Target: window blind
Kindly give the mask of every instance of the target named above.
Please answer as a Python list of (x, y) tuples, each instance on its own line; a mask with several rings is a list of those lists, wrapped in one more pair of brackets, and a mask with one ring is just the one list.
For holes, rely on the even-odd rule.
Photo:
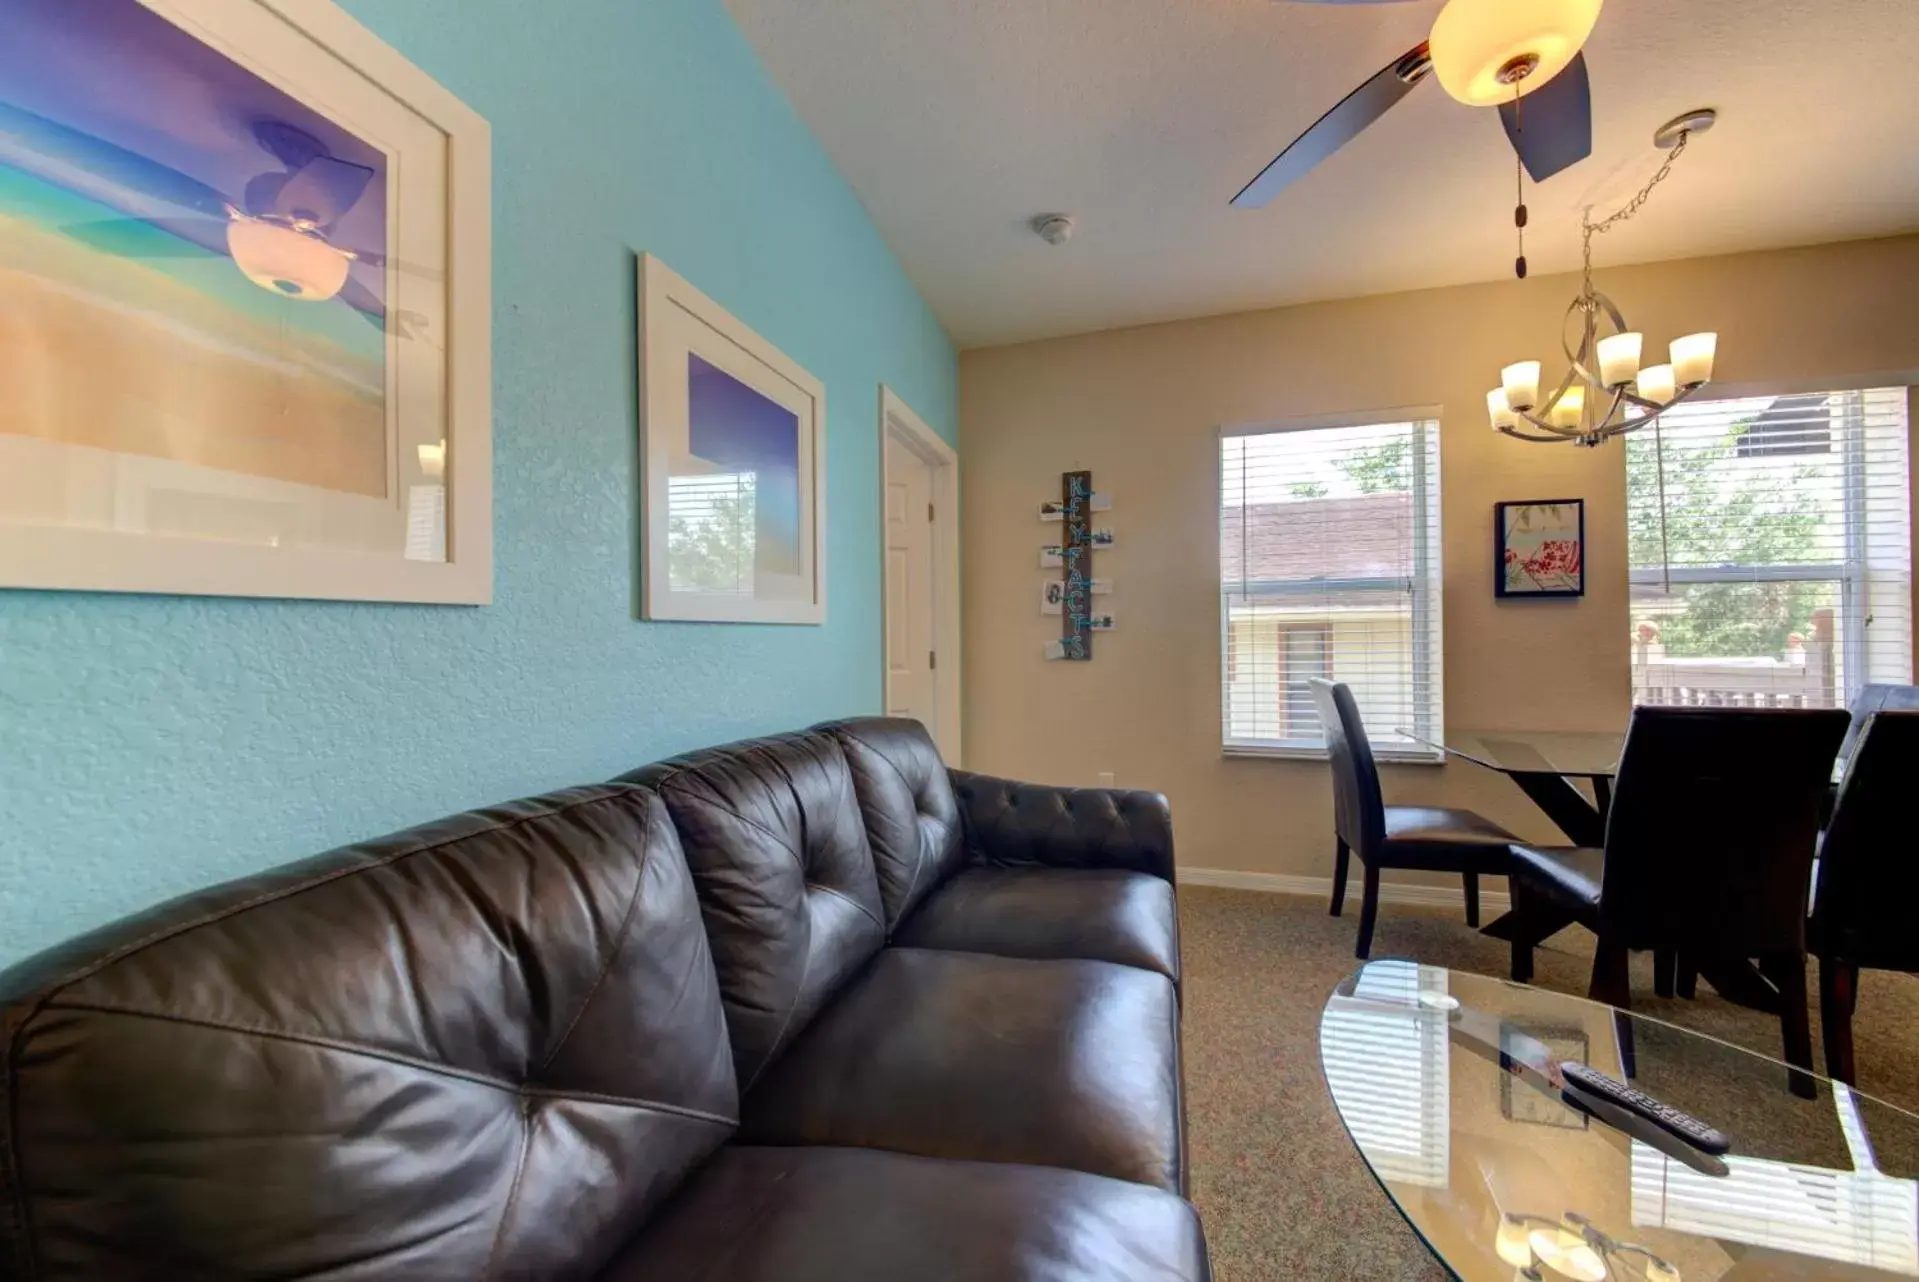
[(1627, 438), (1633, 699), (1639, 704), (1845, 707), (1866, 683), (1910, 681), (1912, 643), (1907, 388), (1890, 388), (1686, 403), (1667, 412), (1660, 424)]
[(751, 595), (755, 590), (757, 557), (756, 472), (677, 475), (668, 478), (668, 516), (669, 574), (672, 590)]
[(1449, 1025), (1444, 1009), (1422, 1004), (1421, 997), (1446, 995), (1447, 971), (1406, 962), (1375, 962), (1359, 975), (1352, 998), (1332, 997), (1321, 1018), (1320, 1039), (1322, 1067), (1350, 1136), (1381, 1180), (1444, 1189), (1450, 1177), (1450, 1098)]
[(1313, 676), (1350, 685), (1375, 750), (1380, 756), (1431, 757), (1432, 751), (1395, 732), (1405, 727), (1433, 739), (1441, 730), (1438, 424), (1424, 420), (1323, 427), (1230, 431), (1221, 438), (1220, 517), (1223, 739), (1228, 751), (1277, 752), (1323, 750), (1325, 740), (1305, 682)]

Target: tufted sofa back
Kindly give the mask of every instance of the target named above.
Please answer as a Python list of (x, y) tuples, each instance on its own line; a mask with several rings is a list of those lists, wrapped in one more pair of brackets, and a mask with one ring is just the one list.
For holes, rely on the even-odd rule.
[(681, 848), (660, 799), (643, 789), (616, 784), (579, 788), (451, 818), (168, 903), (0, 974), (0, 1277), (344, 1277), (417, 1280), (590, 1277), (679, 1181), (732, 1133), (739, 1105), (716, 977)]
[(889, 932), (939, 884), (958, 871), (965, 861), (960, 814), (946, 766), (924, 725), (913, 719), (868, 717), (826, 723), (814, 729), (834, 735), (845, 754), (864, 820)]
[(632, 771), (622, 779), (658, 789), (679, 832), (694, 878), (716, 964), (740, 1090), (746, 1091), (783, 1048), (801, 1033), (829, 998), (886, 943), (882, 900), (853, 778), (840, 742), (832, 733), (808, 731), (707, 749)]

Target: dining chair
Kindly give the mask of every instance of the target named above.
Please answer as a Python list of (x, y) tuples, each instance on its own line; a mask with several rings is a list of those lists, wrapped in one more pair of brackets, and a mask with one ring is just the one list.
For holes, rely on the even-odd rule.
[[(1876, 713), (1883, 711), (1919, 709), (1919, 686), (1896, 684), (1869, 684), (1863, 687), (1850, 706), (1851, 719), (1837, 755), (1842, 767), (1849, 761), (1867, 720)], [(1838, 787), (1835, 783), (1828, 791), (1824, 819), (1829, 820), (1837, 800)]]
[(1420, 806), (1385, 806), (1378, 771), (1355, 699), (1346, 685), (1312, 677), (1307, 683), (1326, 737), (1334, 784), (1336, 846), (1331, 916), (1342, 915), (1350, 857), (1357, 856), (1363, 868), (1363, 899), (1355, 954), (1361, 960), (1369, 956), (1377, 917), (1381, 869), (1391, 868), (1462, 874), (1468, 926), (1479, 926), (1479, 875), (1505, 875), (1514, 834), (1468, 810)]
[(1850, 1084), (1855, 1080), (1852, 1024), (1860, 969), (1919, 973), (1919, 934), (1912, 929), (1913, 904), (1919, 901), (1919, 861), (1913, 858), (1912, 805), (1905, 791), (1919, 775), (1919, 711), (1885, 711), (1869, 715), (1847, 764), (1833, 816), (1820, 843), (1817, 879), (1809, 927), (1809, 950), (1819, 959), (1822, 1030), (1828, 1076)]
[[(1603, 849), (1513, 844), (1510, 880), (1518, 926), (1513, 935), (1512, 978), (1530, 981), (1535, 933), (1524, 928), (1528, 918), (1558, 912), (1597, 934), (1589, 996), (1621, 1009), (1630, 1009), (1629, 952), (1651, 949), (1662, 967), (1679, 954), (1704, 974), (1745, 975), (1753, 958), (1761, 964), (1749, 992), (1720, 991), (1731, 1000), (1759, 1001), (1780, 1017), (1786, 1061), (1800, 1068), (1812, 1068), (1806, 984), (1806, 905), (1823, 800), (1848, 715), (1842, 710), (1639, 707), (1634, 710), (1620, 764)], [(1792, 1089), (1803, 1096), (1813, 1089), (1812, 1080), (1793, 1074)]]

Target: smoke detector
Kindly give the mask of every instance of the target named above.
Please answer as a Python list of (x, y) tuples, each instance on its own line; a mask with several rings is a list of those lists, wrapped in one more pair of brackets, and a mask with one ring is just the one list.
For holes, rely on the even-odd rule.
[(1035, 217), (1032, 223), (1033, 230), (1050, 245), (1057, 246), (1063, 244), (1072, 237), (1076, 229), (1075, 221), (1071, 216), (1062, 214), (1046, 214)]

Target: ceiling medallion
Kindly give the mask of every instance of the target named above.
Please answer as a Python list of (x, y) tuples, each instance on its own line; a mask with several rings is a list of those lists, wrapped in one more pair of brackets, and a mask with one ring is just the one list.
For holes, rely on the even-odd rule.
[[(1614, 302), (1594, 287), (1592, 276), (1592, 238), (1635, 216), (1670, 171), (1693, 135), (1710, 128), (1717, 117), (1710, 109), (1691, 111), (1659, 128), (1654, 142), (1671, 152), (1655, 175), (1626, 205), (1597, 223), (1583, 213), (1583, 272), (1581, 292), (1569, 306), (1562, 327), (1562, 347), (1569, 367), (1555, 390), (1540, 397), (1541, 361), (1531, 360), (1510, 364), (1502, 372), (1502, 385), (1486, 394), (1492, 427), (1517, 439), (1545, 443), (1570, 442), (1591, 447), (1657, 421), (1666, 410), (1688, 399), (1711, 380), (1716, 352), (1717, 334), (1699, 333), (1677, 338), (1669, 346), (1670, 363), (1641, 368), (1644, 335), (1630, 329)], [(1565, 338), (1566, 324), (1579, 316), (1580, 338), (1576, 348)], [(1524, 233), (1523, 203), (1516, 221)], [(1523, 241), (1518, 273), (1524, 275)]]

